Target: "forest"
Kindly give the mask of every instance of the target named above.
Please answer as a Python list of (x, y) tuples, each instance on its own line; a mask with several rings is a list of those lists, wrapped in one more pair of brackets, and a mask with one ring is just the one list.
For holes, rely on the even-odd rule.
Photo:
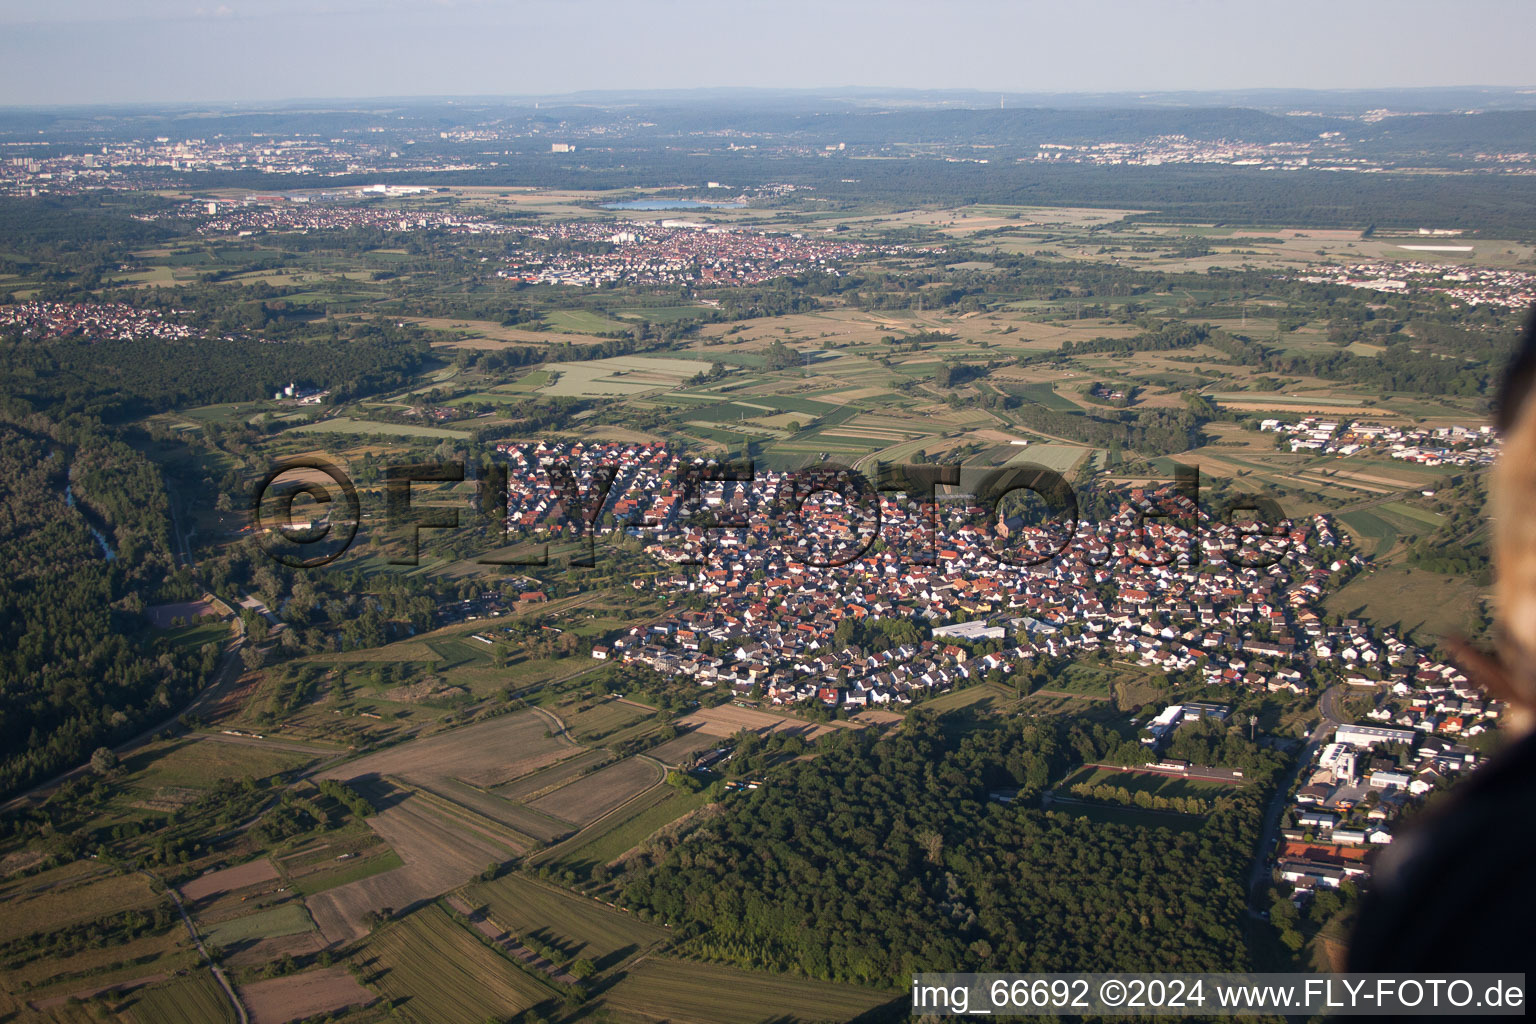
[(426, 355), (426, 344), (407, 329), (355, 324), (332, 340), (305, 342), (267, 342), (245, 337), (176, 341), (141, 339), (100, 344), (74, 339), (44, 341), (0, 340), (0, 367), (10, 384), (9, 394), (58, 411), (82, 411), (111, 421), (186, 406), (263, 399), (290, 383), (330, 390), (333, 403), (408, 383)]
[[(1197, 829), (1141, 827), (1038, 809), (1042, 790), (1084, 751), (1097, 755), (1118, 738), (1111, 732), (1046, 720), (1015, 720), (953, 740), (932, 716), (916, 710), (894, 736), (842, 732), (822, 742), (819, 757), (771, 772), (763, 789), (731, 798), (726, 810), (627, 883), (625, 901), (639, 912), (672, 925), (686, 951), (706, 959), (885, 987), (917, 970), (1034, 971), (1110, 970), (1133, 963), (1148, 971), (1241, 969), (1247, 963), (1241, 923), (1246, 907), (1239, 877), (1259, 831), (1260, 801), (1274, 767), (1267, 762), (1252, 785), (1212, 800), (1213, 811)], [(989, 799), (990, 790), (1017, 789), (1011, 804)]]
[[(177, 649), (150, 639), (141, 611), (157, 595), (170, 569), (166, 499), (157, 469), (125, 444), (88, 426), (61, 426), (38, 416), (20, 416), (8, 408), (0, 421), (0, 546), (7, 552), (7, 586), (0, 589), (0, 690), (8, 697), (0, 707), (0, 793), (9, 793), (44, 776), (82, 763), (96, 746), (119, 742), (186, 703), (211, 675), (217, 660), (217, 648)], [(111, 537), (93, 538), (94, 522), (112, 530)]]

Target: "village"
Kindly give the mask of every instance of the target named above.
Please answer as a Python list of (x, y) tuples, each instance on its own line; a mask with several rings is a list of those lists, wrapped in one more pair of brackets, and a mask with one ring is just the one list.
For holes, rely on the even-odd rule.
[[(849, 509), (841, 503), (806, 500), (789, 528), (782, 521), (784, 496), (797, 491), (788, 474), (765, 471), (750, 482), (709, 483), (694, 497), (677, 485), (681, 455), (664, 444), (528, 443), (497, 447), (510, 464), (508, 528), (534, 531), (564, 513), (549, 467), (567, 464), (565, 499), (592, 494), (599, 465), (618, 469), (600, 509), (588, 507), (576, 525), (646, 537), (646, 552), (680, 569), (634, 585), (667, 595), (676, 611), (593, 644), (591, 658), (641, 664), (670, 679), (706, 690), (727, 689), (736, 700), (847, 716), (878, 708), (898, 710), (983, 679), (1002, 683), (1039, 661), (1054, 663), (1097, 652), (1166, 673), (1175, 684), (1323, 696), (1324, 727), (1338, 727), (1316, 750), (1289, 801), (1274, 855), (1278, 872), (1300, 898), (1369, 872), (1370, 851), (1389, 843), (1399, 813), (1479, 762), (1466, 741), (1493, 727), (1500, 709), (1455, 668), (1389, 630), (1323, 614), (1322, 597), (1369, 564), (1343, 544), (1328, 515), (1314, 515), (1244, 541), (1245, 553), (1199, 534), (1203, 566), (1191, 565), (1190, 533), (1175, 524), (1137, 523), (1149, 508), (1174, 517), (1188, 514), (1172, 487), (1131, 491), (1108, 523), (1080, 523), (1056, 562), (1026, 568), (999, 562), (966, 496), (924, 507), (883, 494), (879, 550), (862, 551)], [(1226, 718), (1222, 705), (1185, 701), (1144, 711), (1143, 740), (1155, 754), (1176, 729), (1205, 717)], [(1374, 696), (1364, 722), (1331, 722), (1329, 690)], [(724, 529), (691, 525), (693, 505), (702, 505)], [(1207, 766), (1157, 763), (1147, 771), (1224, 772)], [(838, 539), (809, 545), (790, 543), (800, 532)], [(808, 561), (835, 562), (840, 552), (848, 563), (818, 570)], [(882, 632), (881, 623), (918, 626)]]
[(551, 245), (554, 251), (542, 251), (532, 245), (508, 258), (498, 277), (532, 283), (595, 287), (614, 283), (676, 285), (749, 285), (814, 270), (837, 274), (838, 262), (876, 255), (936, 254), (940, 249), (898, 245), (881, 245), (807, 238), (801, 233), (772, 233), (714, 225), (698, 221), (668, 219), (657, 222), (565, 222), (525, 229), (530, 240)]
[[(377, 205), (341, 201), (340, 194), (249, 195), (237, 203), (214, 201), (184, 204), (178, 211), (178, 216), (200, 220), (196, 229), (199, 234), (246, 236), (268, 231), (296, 232), (369, 229), (387, 231), (413, 231), (436, 230), (475, 235), (506, 233), (507, 226), (483, 218), (469, 217), (437, 210), (400, 210)], [(380, 186), (378, 190), (362, 189), (348, 195), (366, 199), (404, 194), (396, 188), (387, 192)]]
[[(1380, 260), (1346, 265), (1338, 264), (1322, 266), (1296, 279), (1308, 283), (1337, 285), (1386, 292), (1409, 293), (1436, 292), (1466, 306), (1491, 305), (1514, 309), (1529, 307), (1536, 299), (1536, 273), (1514, 269), (1433, 263), (1407, 259), (1403, 260)], [(1452, 253), (1472, 253), (1476, 247), (1469, 245), (1400, 245), (1401, 249)]]
[(1342, 422), (1309, 416), (1293, 422), (1272, 418), (1261, 421), (1259, 430), (1279, 434), (1279, 441), (1292, 451), (1348, 456), (1370, 452), (1384, 453), (1389, 457), (1428, 466), (1452, 465), (1469, 467), (1491, 465), (1499, 454), (1500, 442), (1492, 427), (1485, 425), (1475, 428), (1457, 426), (1417, 428), (1368, 423), (1361, 421)]
[(30, 301), (17, 304), (0, 306), (0, 333), (39, 339), (48, 338), (79, 337), (95, 341), (153, 339), (171, 341), (202, 337), (202, 332), (174, 320), (158, 310), (137, 308), (123, 303), (69, 303), (42, 301)]

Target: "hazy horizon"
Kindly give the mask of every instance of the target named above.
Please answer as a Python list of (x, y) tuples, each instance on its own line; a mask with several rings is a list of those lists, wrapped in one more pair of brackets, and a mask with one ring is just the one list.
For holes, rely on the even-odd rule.
[(607, 1), (492, 3), (475, 0), (392, 0), (366, 5), (353, 0), (243, 2), (63, 0), (44, 9), (8, 0), (0, 4), (0, 106), (277, 103), (388, 98), (527, 98), (621, 91), (734, 90), (964, 90), (1068, 96), (1075, 95), (1279, 90), (1522, 89), (1533, 83), (1524, 47), (1536, 28), (1536, 6), (1516, 0), (1478, 0), (1458, 6), (1453, 17), (1426, 0), (1325, 3), (1318, 0), (1270, 7), (1184, 0), (1155, 5), (1096, 0), (1065, 10), (1056, 5), (963, 0), (937, 12), (912, 0), (827, 4), (751, 0), (726, 8), (689, 0), (644, 5)]

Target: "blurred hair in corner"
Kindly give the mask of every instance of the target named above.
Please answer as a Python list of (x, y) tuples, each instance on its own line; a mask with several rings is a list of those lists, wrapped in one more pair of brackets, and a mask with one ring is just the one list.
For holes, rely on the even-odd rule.
[(1363, 898), (1348, 953), (1347, 970), (1355, 972), (1526, 972), (1536, 964), (1536, 754), (1536, 564), (1536, 313), (1534, 309), (1501, 385), (1494, 413), (1505, 446), (1491, 476), (1490, 501), (1496, 640), (1494, 653), (1484, 653), (1459, 640), (1451, 644), (1456, 661), (1472, 681), (1504, 703), (1504, 747), (1395, 838), (1376, 865), (1370, 890)]

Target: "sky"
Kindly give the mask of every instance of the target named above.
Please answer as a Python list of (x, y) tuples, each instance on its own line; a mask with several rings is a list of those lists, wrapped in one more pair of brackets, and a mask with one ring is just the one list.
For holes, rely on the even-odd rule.
[(530, 96), (593, 90), (705, 88), (963, 88), (1017, 92), (1119, 92), (1269, 88), (1344, 89), (1463, 85), (1536, 86), (1536, 67), (1526, 45), (1536, 37), (1536, 2), (1525, 0), (939, 0), (161, 0), (0, 0), (0, 106), (156, 102), (192, 104), (374, 96)]

